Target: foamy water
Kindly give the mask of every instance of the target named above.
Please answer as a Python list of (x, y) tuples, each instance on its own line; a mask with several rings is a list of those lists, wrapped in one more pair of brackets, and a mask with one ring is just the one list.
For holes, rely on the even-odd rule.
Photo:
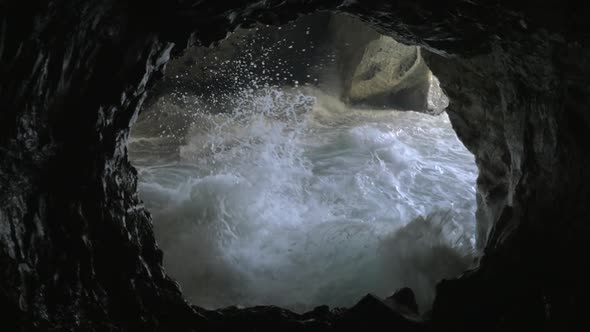
[(179, 283), (188, 299), (197, 305), (209, 308), (237, 305), (273, 304), (301, 311), (323, 304), (334, 306), (351, 306), (369, 291), (385, 297), (404, 285), (414, 288), (421, 309), (428, 307), (434, 296), (434, 286), (439, 279), (459, 274), (472, 262), (475, 239), (475, 182), (477, 171), (473, 157), (458, 140), (446, 115), (432, 116), (411, 112), (351, 110), (335, 99), (312, 90), (267, 88), (234, 96), (236, 103), (221, 112), (191, 96), (180, 106), (162, 101), (140, 119), (130, 142), (131, 156), (140, 173), (140, 195), (153, 216), (157, 240), (163, 250), (165, 268)]

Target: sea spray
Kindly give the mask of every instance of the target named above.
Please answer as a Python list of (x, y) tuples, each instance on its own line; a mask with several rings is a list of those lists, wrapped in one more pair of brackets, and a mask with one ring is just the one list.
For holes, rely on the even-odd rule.
[[(472, 260), (475, 228), (475, 180), (477, 172), (473, 157), (458, 140), (445, 114), (436, 117), (410, 112), (359, 110), (349, 109), (336, 99), (311, 89), (283, 89), (267, 87), (235, 94), (231, 107), (220, 110), (198, 99), (162, 116), (172, 106), (156, 104), (134, 130), (130, 146), (132, 158), (140, 173), (140, 194), (153, 215), (157, 240), (163, 250), (166, 270), (179, 282), (185, 294), (194, 304), (210, 308), (237, 305), (273, 304), (301, 311), (320, 305), (349, 306), (369, 291), (385, 297), (403, 285), (414, 287), (421, 307), (426, 309), (432, 299), (436, 280), (454, 275), (467, 267)], [(164, 135), (156, 126), (169, 128)]]

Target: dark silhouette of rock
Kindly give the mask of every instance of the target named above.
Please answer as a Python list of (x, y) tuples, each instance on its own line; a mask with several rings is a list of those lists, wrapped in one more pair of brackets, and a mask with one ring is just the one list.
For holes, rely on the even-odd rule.
[(392, 296), (388, 297), (385, 301), (391, 305), (396, 305), (394, 306), (402, 307), (404, 311), (410, 312), (419, 315), (419, 309), (416, 300), (414, 292), (409, 287), (405, 287), (395, 292)]
[(369, 294), (364, 297), (353, 307), (343, 312), (341, 317), (336, 321), (335, 326), (336, 330), (343, 330), (360, 331), (367, 330), (396, 329), (402, 331), (422, 331), (425, 327), (424, 322), (416, 312), (409, 312), (400, 308), (400, 304), (394, 301), (385, 301), (374, 295)]

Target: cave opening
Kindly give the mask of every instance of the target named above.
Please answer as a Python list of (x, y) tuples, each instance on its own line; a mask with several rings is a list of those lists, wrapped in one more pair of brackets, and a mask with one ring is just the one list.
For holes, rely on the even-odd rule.
[[(469, 331), (541, 330), (567, 331), (583, 324), (588, 305), (588, 202), (590, 198), (590, 118), (586, 110), (589, 103), (590, 42), (586, 6), (567, 1), (528, 2), (522, 1), (308, 1), (256, 0), (232, 1), (81, 1), (5, 2), (0, 6), (0, 244), (0, 314), (6, 331), (52, 330), (159, 331), (225, 330), (288, 331), (348, 330), (352, 319), (357, 330), (379, 329), (386, 325), (397, 330)], [(360, 17), (389, 37), (423, 47), (422, 55), (451, 100), (446, 112), (458, 136), (476, 158), (479, 173), (477, 183), (477, 247), (486, 251), (474, 270), (438, 284), (432, 312), (412, 328), (396, 308), (387, 311), (366, 301), (347, 310), (317, 310), (300, 315), (275, 307), (217, 310), (208, 311), (188, 304), (177, 286), (163, 268), (162, 252), (156, 244), (152, 225), (162, 226), (161, 217), (151, 218), (145, 204), (155, 213), (161, 211), (139, 199), (137, 170), (128, 159), (129, 133), (148, 92), (156, 92), (141, 116), (131, 144), (135, 164), (141, 172), (141, 187), (145, 190), (146, 168), (136, 150), (142, 125), (150, 116), (160, 120), (174, 116), (149, 107), (169, 99), (175, 108), (195, 93), (207, 93), (208, 82), (185, 98), (174, 98), (163, 84), (153, 89), (172, 53), (180, 52), (195, 43), (207, 44), (224, 38), (227, 32), (254, 22), (280, 24), (317, 10), (339, 11)], [(371, 102), (336, 94), (345, 105), (366, 110)], [(378, 67), (369, 65), (360, 78), (378, 77)], [(231, 115), (232, 100), (222, 99), (217, 105)], [(185, 251), (185, 262), (199, 261), (198, 253)], [(173, 271), (170, 251), (166, 251), (167, 270)], [(404, 101), (418, 100), (402, 93)], [(227, 80), (217, 85), (231, 88)], [(303, 112), (292, 112), (300, 119)]]
[(420, 47), (406, 46), (378, 33), (359, 19), (341, 14), (317, 13), (282, 26), (257, 25), (236, 31), (212, 47), (193, 47), (169, 63), (164, 79), (156, 85), (132, 131), (129, 146), (130, 159), (139, 172), (139, 194), (152, 214), (157, 242), (164, 252), (164, 268), (179, 283), (187, 299), (201, 307), (276, 305), (301, 313), (323, 303), (335, 307), (349, 307), (368, 292), (385, 297), (402, 287), (412, 287), (421, 310), (430, 309), (436, 283), (467, 270), (477, 257), (475, 219), (475, 182), (478, 171), (473, 156), (459, 141), (444, 110), (449, 101), (422, 58)]

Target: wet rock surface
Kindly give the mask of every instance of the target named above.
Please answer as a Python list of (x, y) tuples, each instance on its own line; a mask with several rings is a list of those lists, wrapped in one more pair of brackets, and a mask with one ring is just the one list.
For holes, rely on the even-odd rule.
[[(460, 138), (475, 155), (480, 171), (478, 189), (480, 246), (485, 253), (477, 269), (440, 284), (429, 324), (435, 330), (572, 330), (588, 310), (588, 230), (590, 191), (590, 133), (589, 98), (590, 48), (588, 6), (566, 1), (547, 1), (542, 3), (482, 1), (279, 1), (58, 1), (6, 1), (0, 4), (0, 316), (3, 330), (156, 331), (221, 330), (238, 321), (242, 330), (253, 330), (259, 326), (241, 324), (246, 321), (266, 324), (268, 330), (329, 328), (333, 313), (321, 309), (313, 314), (322, 317), (317, 326), (306, 322), (306, 317), (272, 307), (208, 312), (188, 305), (161, 267), (162, 255), (154, 240), (150, 218), (137, 196), (136, 173), (127, 158), (126, 139), (148, 90), (160, 76), (174, 42), (175, 54), (193, 43), (207, 44), (221, 39), (240, 24), (278, 24), (318, 9), (341, 10), (357, 15), (399, 41), (421, 45), (427, 51), (422, 54), (451, 100), (448, 113)], [(376, 307), (358, 313), (358, 320), (371, 323), (371, 315), (384, 308), (371, 298)], [(410, 329), (408, 320), (400, 320), (398, 330)]]

